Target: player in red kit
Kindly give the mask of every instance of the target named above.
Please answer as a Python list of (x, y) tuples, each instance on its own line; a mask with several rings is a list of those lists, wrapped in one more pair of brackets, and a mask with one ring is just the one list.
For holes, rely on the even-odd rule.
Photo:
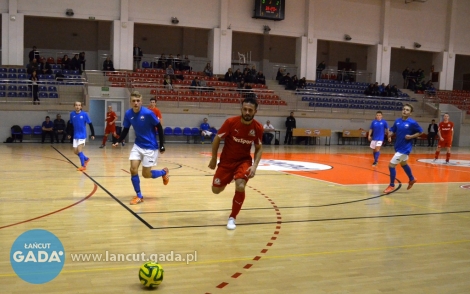
[[(116, 128), (115, 123), (117, 119), (117, 115), (116, 114), (113, 110), (111, 105), (109, 105), (107, 114), (106, 119), (106, 125), (104, 137), (102, 143), (102, 145), (98, 148), (103, 148), (105, 147), (108, 135), (110, 134), (117, 139), (120, 137), (116, 134)], [(122, 144), (124, 147), (124, 142)]]
[(157, 105), (157, 101), (155, 97), (152, 97), (150, 100), (150, 106), (149, 104), (148, 109), (152, 110), (156, 116), (160, 121), (161, 124), (163, 125), (162, 115), (160, 111), (156, 106)]
[(443, 117), (443, 121), (439, 123), (438, 130), (438, 138), (439, 138), (435, 155), (434, 162), (438, 159), (440, 152), (441, 148), (447, 148), (446, 159), (445, 163), (449, 163), (451, 153), (450, 152), (452, 144), (453, 139), (454, 127), (454, 123), (450, 121), (449, 120), (450, 117), (448, 113), (445, 113)]
[[(242, 103), (241, 112), (241, 116), (232, 117), (227, 119), (219, 130), (212, 144), (212, 157), (208, 167), (212, 169), (216, 169), (218, 150), (221, 140), (225, 140), (219, 163), (212, 182), (212, 193), (217, 194), (223, 191), (228, 184), (233, 180), (235, 181), (235, 193), (232, 203), (232, 210), (227, 225), (227, 229), (232, 230), (236, 228), (235, 220), (243, 204), (245, 197), (245, 186), (249, 179), (254, 177), (262, 154), (262, 147), (263, 125), (254, 119), (257, 109), (258, 104), (255, 98), (245, 98)], [(253, 143), (255, 147), (254, 162), (251, 156), (250, 152)]]

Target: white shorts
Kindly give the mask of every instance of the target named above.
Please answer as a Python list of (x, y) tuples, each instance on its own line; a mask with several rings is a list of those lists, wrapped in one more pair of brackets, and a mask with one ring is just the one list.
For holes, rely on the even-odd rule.
[(83, 144), (84, 145), (85, 145), (86, 139), (73, 139), (73, 148), (77, 148), (78, 146)]
[(158, 150), (146, 149), (141, 148), (138, 146), (134, 144), (132, 149), (130, 153), (129, 160), (138, 160), (142, 162), (142, 166), (145, 167), (152, 167), (157, 165), (157, 161), (158, 155), (159, 154)]
[(383, 143), (383, 141), (380, 141), (372, 140), (370, 144), (370, 148), (373, 149), (375, 149), (377, 147), (381, 147)]
[(203, 136), (211, 136), (212, 134), (212, 132), (205, 130), (203, 130), (202, 133)]
[(390, 161), (393, 164), (397, 165), (401, 162), (404, 162), (408, 160), (409, 156), (407, 154), (403, 154), (399, 152), (396, 152)]

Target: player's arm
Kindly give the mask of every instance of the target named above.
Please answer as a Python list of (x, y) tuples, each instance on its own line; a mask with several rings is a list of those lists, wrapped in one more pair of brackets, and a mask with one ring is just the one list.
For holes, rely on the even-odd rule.
[(164, 141), (164, 133), (163, 128), (160, 122), (156, 125), (156, 127), (158, 131), (159, 140), (160, 146), (160, 153), (164, 153), (165, 152)]
[(368, 140), (371, 141), (371, 137), (373, 129), (372, 131), (371, 127), (368, 132)]
[(89, 125), (91, 133), (91, 137), (94, 141), (95, 134), (93, 125), (90, 121)]
[(110, 121), (110, 125), (114, 124), (117, 120), (117, 116), (115, 114), (114, 119), (111, 123)]
[(387, 129), (387, 132), (388, 142), (391, 142), (391, 139), (394, 133), (392, 133), (394, 132), (390, 130), (392, 129)]
[(215, 169), (217, 164), (217, 156), (219, 147), (221, 140), (222, 139), (218, 136), (215, 136), (215, 137), (212, 144), (212, 156), (210, 162), (208, 166), (211, 169)]
[(248, 178), (252, 178), (254, 177), (258, 166), (261, 159), (262, 151), (262, 145), (260, 144), (256, 145), (255, 144), (254, 160), (253, 165), (248, 169), (249, 175), (248, 173)]

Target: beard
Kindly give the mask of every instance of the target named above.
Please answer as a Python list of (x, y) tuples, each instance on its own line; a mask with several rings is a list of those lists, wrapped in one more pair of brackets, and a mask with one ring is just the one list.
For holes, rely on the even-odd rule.
[(254, 114), (253, 116), (247, 115), (242, 115), (243, 120), (247, 122), (252, 121), (254, 118)]

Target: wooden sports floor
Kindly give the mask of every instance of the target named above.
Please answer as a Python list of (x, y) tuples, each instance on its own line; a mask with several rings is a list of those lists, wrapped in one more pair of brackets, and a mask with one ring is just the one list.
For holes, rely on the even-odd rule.
[[(236, 231), (228, 231), (225, 226), (230, 211), (234, 187), (233, 183), (221, 194), (213, 195), (211, 191), (212, 170), (208, 169), (210, 145), (182, 144), (168, 144), (166, 153), (160, 156), (157, 168), (169, 167), (170, 183), (165, 187), (160, 179), (140, 179), (145, 202), (135, 206), (128, 205), (134, 193), (130, 180), (128, 156), (132, 146), (99, 149), (99, 139), (87, 145), (83, 152), (92, 159), (85, 174), (76, 170), (79, 161), (70, 144), (1, 144), (0, 237), (0, 293), (284, 293), (470, 293), (470, 153), (468, 148), (454, 148), (450, 164), (431, 163), (434, 148), (415, 147), (409, 162), (418, 181), (411, 190), (406, 190), (408, 180), (402, 169), (397, 167), (398, 188), (389, 195), (382, 194), (388, 183), (388, 163), (392, 154), (392, 147), (383, 147), (378, 167), (373, 169), (371, 150), (366, 146), (351, 145), (333, 146), (264, 146), (262, 162), (255, 177), (248, 182), (245, 203), (238, 217)], [(16, 275), (10, 263), (10, 250), (17, 236), (31, 229), (45, 229), (56, 235), (64, 245), (66, 260), (61, 273), (52, 281), (38, 285), (25, 282)], [(151, 292), (141, 286), (138, 277), (142, 254), (158, 256), (165, 271), (163, 283)], [(99, 256), (130, 255), (136, 261), (77, 261), (77, 254)], [(191, 261), (176, 260), (177, 256)]]

